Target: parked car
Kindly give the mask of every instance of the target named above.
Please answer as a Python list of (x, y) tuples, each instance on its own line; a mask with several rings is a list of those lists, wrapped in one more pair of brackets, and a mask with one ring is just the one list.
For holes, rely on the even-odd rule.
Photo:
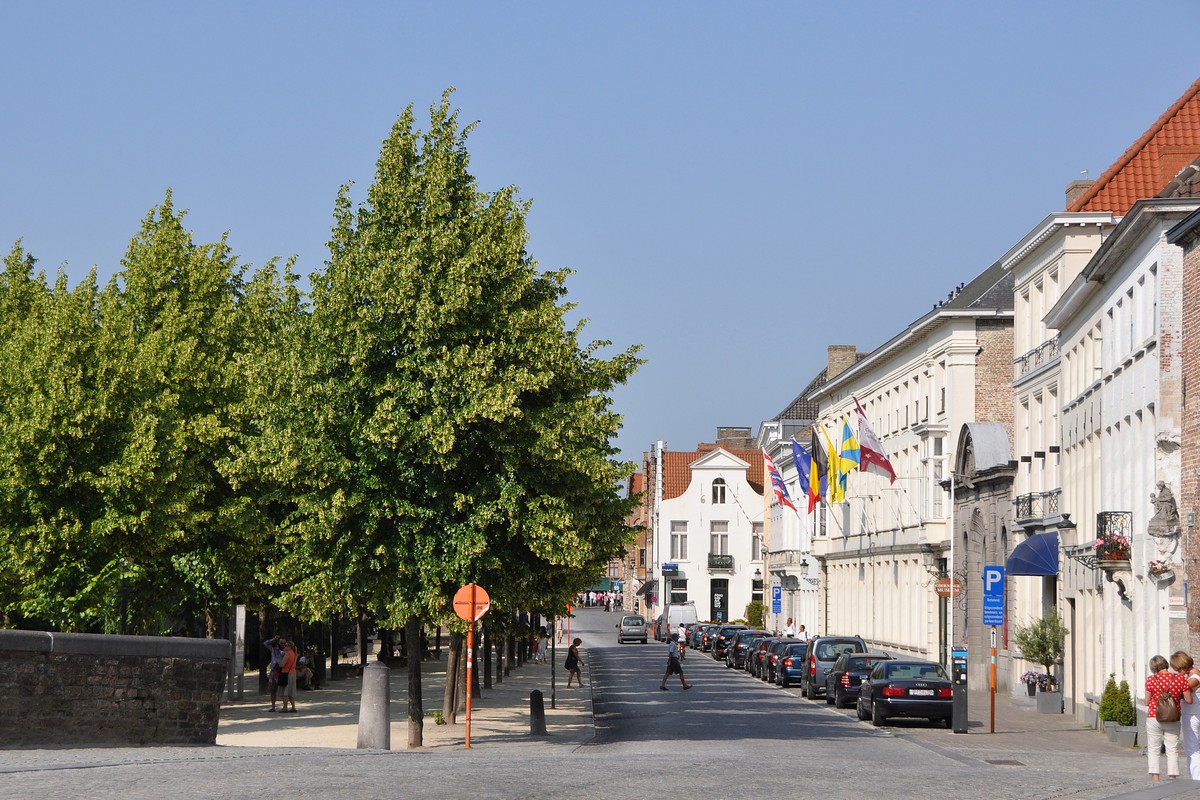
[(841, 654), (831, 669), (826, 679), (826, 702), (839, 708), (848, 707), (856, 703), (862, 682), (877, 664), (883, 660), (888, 660), (893, 657), (885, 653), (864, 653), (849, 652)]
[(777, 638), (772, 642), (771, 646), (763, 656), (763, 663), (761, 667), (759, 676), (762, 680), (773, 683), (778, 681), (779, 670), (783, 655), (792, 644), (803, 643), (798, 640), (790, 638)]
[(703, 651), (704, 639), (704, 633), (711, 626), (706, 623), (698, 623), (691, 628), (691, 633), (688, 644), (688, 647), (694, 650), (698, 650)]
[(766, 662), (766, 657), (772, 647), (779, 639), (779, 637), (769, 636), (761, 639), (756, 642), (751, 653), (747, 660), (747, 671), (753, 676), (761, 679), (763, 675)]
[(811, 639), (806, 657), (806, 667), (801, 679), (801, 690), (810, 700), (825, 692), (825, 678), (840, 655), (845, 652), (866, 652), (867, 648), (863, 638), (856, 636), (821, 636)]
[(711, 647), (711, 654), (714, 660), (723, 660), (725, 657), (725, 650), (734, 634), (740, 631), (748, 629), (745, 625), (736, 624), (721, 626), (716, 632)]
[(940, 664), (931, 661), (891, 659), (877, 662), (862, 685), (856, 707), (857, 719), (864, 720), (870, 719), (875, 726), (881, 726), (891, 717), (927, 718), (932, 722), (941, 722), (948, 728), (952, 723), (953, 696), (950, 678)]
[(799, 685), (806, 666), (806, 659), (809, 643), (801, 641), (790, 643), (779, 655), (779, 662), (776, 674), (776, 683), (784, 689), (794, 684)]
[(625, 615), (617, 625), (618, 633), (618, 643), (623, 644), (629, 641), (636, 641), (646, 645), (648, 637), (648, 626), (645, 618), (640, 615)]
[(754, 638), (769, 635), (768, 631), (762, 630), (744, 629), (735, 633), (726, 649), (725, 658), (726, 667), (740, 669), (744, 668), (745, 659), (747, 655), (750, 640)]
[(742, 662), (742, 667), (748, 674), (752, 674), (753, 664), (762, 643), (769, 634), (761, 633), (749, 638), (746, 643), (745, 653)]
[(711, 652), (714, 641), (723, 625), (715, 623), (705, 626), (702, 632), (701, 649), (705, 652)]

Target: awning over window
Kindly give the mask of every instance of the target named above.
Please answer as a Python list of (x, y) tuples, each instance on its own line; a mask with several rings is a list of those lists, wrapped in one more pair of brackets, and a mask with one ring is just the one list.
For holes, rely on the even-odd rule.
[(655, 593), (657, 586), (657, 580), (649, 580), (642, 585), (635, 593), (639, 596), (646, 596)]
[(1056, 576), (1059, 571), (1059, 539), (1057, 530), (1034, 535), (1016, 546), (1007, 561), (1006, 571), (1008, 575), (1041, 576)]

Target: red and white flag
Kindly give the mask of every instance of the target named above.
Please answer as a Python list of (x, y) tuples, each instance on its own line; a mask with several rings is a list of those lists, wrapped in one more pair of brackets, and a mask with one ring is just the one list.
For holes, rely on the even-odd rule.
[(858, 441), (860, 456), (859, 467), (860, 471), (875, 473), (889, 478), (893, 484), (896, 479), (896, 474), (883, 446), (869, 424), (864, 411), (856, 398), (853, 398), (855, 403), (858, 415)]

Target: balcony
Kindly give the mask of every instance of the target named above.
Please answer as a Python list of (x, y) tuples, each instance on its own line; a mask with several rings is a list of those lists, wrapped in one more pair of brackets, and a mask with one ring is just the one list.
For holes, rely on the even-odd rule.
[(708, 569), (720, 571), (733, 571), (734, 567), (733, 555), (729, 555), (710, 553), (708, 556)]
[(1045, 519), (1059, 514), (1062, 489), (1056, 489), (1047, 492), (1031, 493), (1018, 496), (1013, 502), (1016, 508), (1015, 518), (1018, 522)]
[(1017, 379), (1048, 363), (1059, 356), (1059, 339), (1056, 335), (1054, 338), (1042, 344), (1020, 357), (1014, 359), (1015, 370)]

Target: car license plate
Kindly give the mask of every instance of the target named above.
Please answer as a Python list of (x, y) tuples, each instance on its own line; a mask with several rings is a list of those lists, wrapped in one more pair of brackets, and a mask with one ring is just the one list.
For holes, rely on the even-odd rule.
[(932, 696), (936, 693), (931, 689), (910, 689), (909, 694), (913, 696)]

